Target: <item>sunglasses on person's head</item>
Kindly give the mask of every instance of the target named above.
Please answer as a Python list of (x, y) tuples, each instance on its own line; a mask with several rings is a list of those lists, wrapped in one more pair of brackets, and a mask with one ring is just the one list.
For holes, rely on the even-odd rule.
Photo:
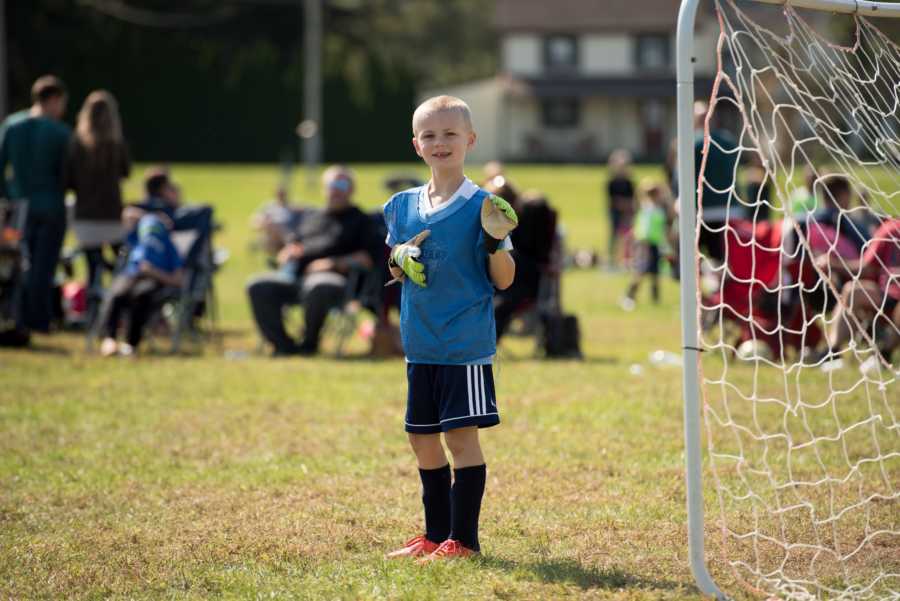
[(343, 192), (348, 192), (352, 189), (352, 184), (349, 179), (341, 178), (335, 178), (328, 183), (329, 190), (333, 190)]

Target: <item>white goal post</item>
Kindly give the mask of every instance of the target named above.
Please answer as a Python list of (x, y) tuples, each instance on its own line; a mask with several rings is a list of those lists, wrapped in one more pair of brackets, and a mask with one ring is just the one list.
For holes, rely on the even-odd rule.
[[(686, 478), (689, 553), (691, 569), (699, 589), (706, 594), (727, 598), (710, 574), (704, 547), (704, 506), (702, 490), (701, 399), (700, 353), (703, 346), (700, 330), (699, 308), (701, 303), (698, 285), (697, 212), (696, 202), (699, 185), (695, 173), (694, 103), (695, 99), (694, 76), (695, 52), (694, 33), (696, 17), (702, 0), (682, 0), (677, 25), (676, 55), (677, 77), (677, 169), (679, 188), (680, 275), (681, 279), (680, 297), (684, 356), (683, 383)], [(734, 0), (744, 4), (758, 3), (868, 17), (900, 18), (900, 3), (878, 2), (863, 0)], [(893, 81), (897, 85), (900, 90), (900, 81)], [(714, 0), (704, 0), (712, 5)]]

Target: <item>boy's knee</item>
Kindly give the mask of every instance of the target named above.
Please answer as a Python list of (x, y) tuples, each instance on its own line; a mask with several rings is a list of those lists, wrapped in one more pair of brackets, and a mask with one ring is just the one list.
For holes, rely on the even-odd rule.
[(457, 456), (461, 455), (478, 445), (477, 428), (466, 428), (457, 430), (451, 430), (445, 433), (445, 439), (448, 449), (452, 455)]
[(408, 439), (413, 450), (417, 455), (421, 453), (434, 452), (438, 450), (442, 451), (441, 447), (439, 434), (422, 434), (408, 433)]

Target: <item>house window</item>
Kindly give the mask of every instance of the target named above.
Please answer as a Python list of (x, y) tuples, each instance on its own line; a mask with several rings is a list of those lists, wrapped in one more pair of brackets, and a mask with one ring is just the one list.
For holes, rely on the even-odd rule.
[(544, 38), (544, 64), (547, 71), (571, 71), (577, 69), (578, 59), (577, 42), (575, 36), (567, 35), (553, 35)]
[(670, 64), (670, 49), (669, 36), (663, 34), (639, 35), (637, 41), (637, 66), (642, 69), (653, 70), (658, 70), (667, 69)]
[(544, 126), (556, 128), (574, 127), (578, 125), (580, 121), (580, 104), (577, 98), (552, 98), (543, 100), (542, 105), (542, 120)]

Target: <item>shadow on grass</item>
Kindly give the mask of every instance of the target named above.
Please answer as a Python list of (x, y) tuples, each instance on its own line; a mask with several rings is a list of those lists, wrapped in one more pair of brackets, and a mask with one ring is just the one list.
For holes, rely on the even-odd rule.
[(483, 556), (480, 561), (487, 567), (512, 572), (525, 572), (544, 582), (572, 584), (584, 589), (608, 589), (683, 590), (687, 593), (700, 594), (695, 588), (675, 581), (655, 579), (632, 575), (617, 569), (605, 570), (584, 566), (571, 559), (550, 559), (527, 562), (518, 562), (491, 556)]
[(32, 354), (67, 356), (74, 354), (70, 349), (64, 347), (48, 344), (44, 342), (36, 342), (33, 340), (29, 345), (20, 347), (6, 346), (0, 347), (3, 351), (15, 351)]

